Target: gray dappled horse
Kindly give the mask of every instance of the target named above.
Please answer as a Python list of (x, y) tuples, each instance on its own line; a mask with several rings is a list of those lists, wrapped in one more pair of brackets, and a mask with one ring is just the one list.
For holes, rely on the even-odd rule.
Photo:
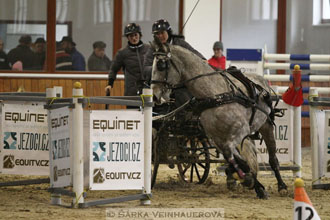
[[(191, 52), (179, 46), (157, 44), (154, 40), (153, 47), (155, 48), (151, 85), (156, 103), (169, 98), (169, 90), (185, 86), (195, 98), (197, 100), (201, 101), (200, 121), (207, 135), (216, 145), (230, 166), (226, 171), (227, 177), (227, 181), (234, 176), (238, 176), (242, 184), (250, 188), (254, 188), (259, 198), (268, 198), (267, 193), (261, 183), (257, 180), (257, 176), (251, 170), (247, 162), (240, 155), (237, 148), (247, 136), (259, 131), (265, 141), (269, 155), (269, 163), (275, 174), (278, 184), (278, 190), (281, 194), (287, 192), (287, 187), (281, 177), (279, 170), (279, 164), (276, 155), (276, 145), (273, 131), (273, 127), (269, 115), (271, 113), (270, 93), (270, 88), (267, 82), (263, 77), (255, 75), (249, 75), (248, 78), (254, 83), (260, 85), (263, 89), (258, 94), (255, 106), (245, 106), (238, 101), (234, 101), (233, 95), (238, 93), (241, 97), (243, 92), (246, 99), (248, 96), (246, 87), (238, 80), (229, 74), (223, 71), (216, 72), (203, 60)], [(214, 105), (208, 105), (215, 100), (219, 101)], [(266, 95), (268, 98), (268, 105), (266, 100)], [(209, 106), (204, 109), (203, 106)]]

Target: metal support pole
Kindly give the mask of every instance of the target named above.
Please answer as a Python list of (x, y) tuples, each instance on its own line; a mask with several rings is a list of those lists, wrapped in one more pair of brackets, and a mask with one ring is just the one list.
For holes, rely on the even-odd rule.
[[(152, 107), (146, 106), (144, 106), (144, 159), (144, 189), (143, 194), (151, 195), (151, 164), (152, 142)], [(145, 100), (145, 101), (152, 102), (152, 93), (153, 95), (152, 89), (143, 89), (143, 96)], [(148, 198), (149, 199), (145, 199), (141, 200), (141, 204), (146, 205), (150, 205), (152, 201)]]
[[(54, 205), (61, 205), (61, 194), (55, 193), (51, 193), (51, 204)], [(56, 98), (56, 89), (54, 88), (46, 88), (46, 96), (48, 99), (55, 98)], [(52, 130), (50, 128), (51, 124), (50, 119), (50, 110), (47, 111), (48, 119), (48, 131)], [(51, 136), (50, 138), (51, 132), (49, 132), (48, 136), (48, 140), (51, 140)], [(52, 150), (50, 150), (49, 153), (50, 159), (52, 156)], [(50, 166), (49, 165), (50, 169), (52, 168), (51, 164)], [(52, 173), (51, 169), (50, 172), (51, 173)]]
[(294, 154), (294, 163), (300, 168), (299, 171), (294, 171), (294, 176), (297, 177), (301, 177), (302, 175), (302, 170), (301, 172), (302, 165), (301, 154), (301, 106), (297, 107), (294, 107), (294, 125), (293, 129), (294, 129), (293, 133), (294, 139), (293, 138)]
[[(310, 110), (310, 134), (311, 138), (312, 158), (312, 181), (317, 180), (311, 184), (315, 185), (313, 184), (319, 184), (321, 183), (319, 177), (320, 179), (319, 164), (319, 149), (318, 151), (319, 146), (318, 139), (317, 122), (316, 115), (317, 107), (311, 105), (309, 106)], [(314, 97), (318, 97), (318, 93), (317, 89), (311, 89), (310, 92), (309, 97), (309, 101), (312, 101), (313, 96)]]
[(73, 159), (73, 191), (77, 197), (73, 199), (73, 207), (77, 208), (80, 203), (84, 203), (83, 190), (84, 190), (83, 168), (83, 114), (83, 110), (82, 103), (78, 103), (78, 98), (83, 97), (83, 90), (80, 83), (76, 82), (74, 86), (72, 94), (73, 94), (73, 101), (74, 107), (72, 111), (73, 123), (72, 132), (73, 142), (73, 155), (72, 153)]

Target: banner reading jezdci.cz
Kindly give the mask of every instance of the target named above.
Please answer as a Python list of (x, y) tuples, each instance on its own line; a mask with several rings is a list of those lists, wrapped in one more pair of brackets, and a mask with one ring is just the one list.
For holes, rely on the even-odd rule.
[(50, 179), (51, 187), (64, 187), (72, 185), (72, 161), (71, 157), (72, 155), (71, 138), (70, 134), (71, 128), (72, 122), (71, 124), (70, 110), (67, 106), (62, 108), (50, 110), (50, 119), (49, 123), (50, 129), (50, 143), (51, 143), (49, 156), (50, 160)]
[(141, 111), (133, 111), (127, 110), (125, 111), (92, 111), (90, 117), (90, 188), (93, 190), (123, 190), (142, 189), (144, 181), (144, 118)]
[(49, 154), (48, 133), (47, 112), (44, 108), (42, 103), (6, 104), (8, 103), (2, 103), (1, 126), (1, 142), (0, 165), (0, 171), (5, 174), (34, 175), (49, 175)]
[[(283, 117), (275, 117), (275, 122), (276, 126), (274, 128), (274, 132), (276, 144), (276, 155), (280, 163), (287, 163), (294, 160), (293, 159), (293, 112), (292, 108), (281, 100), (278, 104), (277, 108), (285, 109), (285, 113)], [(269, 159), (268, 152), (264, 140), (260, 146), (260, 141), (255, 141), (258, 155), (258, 163), (268, 163)]]

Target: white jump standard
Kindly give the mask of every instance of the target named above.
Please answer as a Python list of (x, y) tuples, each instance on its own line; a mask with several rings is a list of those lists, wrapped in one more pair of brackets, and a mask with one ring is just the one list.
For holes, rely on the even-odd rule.
[[(66, 141), (71, 146), (66, 146), (66, 150), (71, 151), (66, 156), (70, 161), (66, 167), (62, 167), (61, 170), (69, 170), (66, 174), (72, 175), (72, 181), (64, 181), (63, 176), (61, 171), (61, 175), (51, 175), (51, 182), (52, 204), (61, 205), (60, 195), (65, 195), (73, 197), (71, 207), (82, 208), (98, 205), (136, 200), (140, 200), (142, 204), (146, 205), (150, 204), (151, 192), (151, 174), (152, 106), (152, 90), (144, 89), (142, 97), (91, 97), (85, 98), (79, 83), (75, 83), (73, 91), (73, 98), (57, 99), (53, 99), (48, 102), (49, 116), (53, 121), (62, 120), (64, 114), (67, 119), (64, 123), (60, 122), (59, 125), (66, 125), (73, 127), (67, 133), (71, 134), (65, 138), (72, 140)], [(141, 194), (91, 201), (85, 201), (87, 194), (83, 188), (88, 188), (92, 190), (142, 190)], [(119, 111), (105, 110), (88, 110), (83, 113), (83, 106), (90, 103), (138, 106), (142, 110), (123, 110)], [(55, 132), (56, 126), (49, 126), (50, 136), (52, 143), (52, 152), (58, 153), (54, 148), (56, 143), (60, 143), (63, 138), (60, 131)], [(123, 147), (130, 147), (128, 158), (114, 158), (113, 152), (121, 149), (118, 143), (123, 143)], [(51, 171), (53, 170), (56, 163), (56, 158), (51, 164)], [(70, 191), (63, 188), (72, 185), (74, 190)], [(113, 142), (117, 143), (118, 148), (114, 147)], [(134, 117), (138, 117), (138, 124)], [(64, 163), (57, 163), (58, 167)], [(58, 160), (63, 158), (57, 157)]]

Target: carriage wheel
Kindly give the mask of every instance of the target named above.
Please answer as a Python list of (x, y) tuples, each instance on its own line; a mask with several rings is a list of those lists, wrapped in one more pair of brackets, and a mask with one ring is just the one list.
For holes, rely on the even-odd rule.
[(184, 147), (186, 148), (184, 152), (178, 158), (178, 165), (179, 175), (182, 180), (187, 183), (194, 183), (201, 184), (205, 182), (208, 176), (210, 167), (210, 162), (209, 145), (206, 141), (193, 138), (188, 138)]

